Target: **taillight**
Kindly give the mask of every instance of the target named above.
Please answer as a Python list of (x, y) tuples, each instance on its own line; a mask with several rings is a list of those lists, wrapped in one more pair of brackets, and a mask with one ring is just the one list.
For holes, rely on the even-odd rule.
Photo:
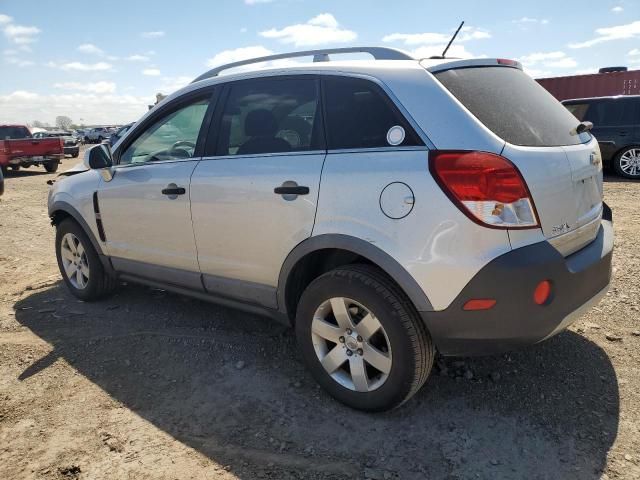
[(492, 153), (472, 151), (431, 151), (429, 162), (430, 171), (442, 189), (467, 216), (477, 223), (494, 228), (535, 228), (539, 226), (534, 204), (526, 184), (517, 168), (506, 158)]

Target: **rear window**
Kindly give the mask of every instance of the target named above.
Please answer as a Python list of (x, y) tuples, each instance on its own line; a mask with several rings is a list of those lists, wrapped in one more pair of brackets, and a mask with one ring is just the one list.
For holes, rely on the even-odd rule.
[(575, 129), (578, 123), (575, 117), (559, 102), (539, 84), (519, 69), (504, 67), (474, 67), (448, 70), (434, 74), (436, 78), (487, 127), (500, 137), (511, 144), (536, 147), (570, 145), (583, 143), (591, 139), (590, 134), (571, 135), (571, 131)]
[(18, 139), (27, 138), (31, 136), (27, 128), (18, 126), (8, 126), (4, 127), (0, 127), (0, 140), (9, 139)]

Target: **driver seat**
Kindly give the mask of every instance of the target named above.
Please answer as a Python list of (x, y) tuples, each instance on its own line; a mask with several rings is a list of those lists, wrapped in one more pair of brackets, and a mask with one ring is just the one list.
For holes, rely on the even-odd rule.
[(291, 150), (291, 146), (285, 139), (275, 137), (278, 130), (277, 122), (273, 113), (265, 109), (257, 109), (248, 113), (245, 119), (245, 134), (251, 138), (246, 141), (238, 148), (237, 155), (243, 155), (280, 152), (287, 152)]

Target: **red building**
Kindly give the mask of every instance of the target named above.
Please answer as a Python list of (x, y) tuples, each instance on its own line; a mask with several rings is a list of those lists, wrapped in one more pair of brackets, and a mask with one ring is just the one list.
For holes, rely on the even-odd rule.
[(602, 68), (599, 73), (593, 74), (537, 79), (540, 84), (559, 100), (593, 97), (621, 95), (640, 95), (640, 70), (628, 70), (624, 67)]

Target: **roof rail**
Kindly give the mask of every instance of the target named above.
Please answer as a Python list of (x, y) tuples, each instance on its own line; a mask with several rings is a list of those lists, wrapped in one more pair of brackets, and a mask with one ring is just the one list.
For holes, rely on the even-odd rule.
[(329, 49), (311, 50), (278, 54), (239, 61), (216, 67), (206, 72), (195, 79), (191, 83), (217, 76), (221, 72), (228, 69), (251, 64), (282, 59), (313, 56), (313, 62), (325, 62), (330, 60), (329, 54), (364, 53), (369, 53), (375, 60), (411, 60), (415, 59), (406, 53), (396, 49), (385, 47), (349, 47), (345, 48), (337, 48)]

